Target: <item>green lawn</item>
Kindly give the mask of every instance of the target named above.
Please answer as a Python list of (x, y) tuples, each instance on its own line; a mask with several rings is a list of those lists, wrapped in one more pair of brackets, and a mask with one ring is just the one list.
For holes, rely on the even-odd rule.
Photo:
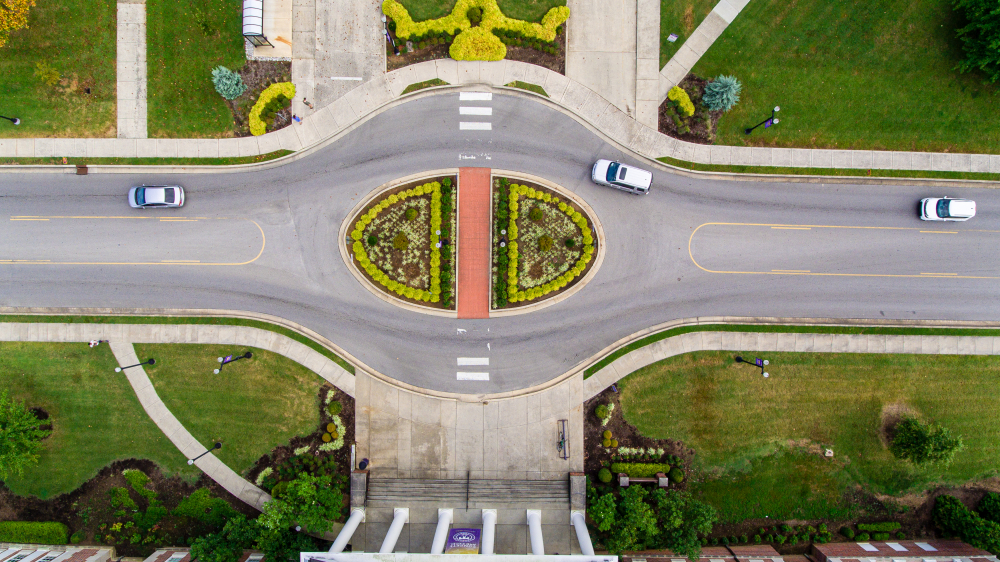
[(216, 441), (223, 441), (223, 447), (216, 456), (238, 473), (244, 473), (257, 459), (296, 436), (310, 433), (318, 427), (319, 419), (316, 402), (317, 392), (323, 380), (304, 367), (282, 356), (263, 350), (253, 349), (253, 358), (243, 359), (222, 368), (219, 375), (212, 373), (218, 367), (217, 356), (238, 355), (250, 350), (232, 346), (181, 344), (144, 344), (135, 346), (139, 358), (156, 358), (156, 364), (146, 369), (159, 395), (169, 409), (194, 437), (207, 446)]
[(116, 460), (130, 458), (152, 459), (167, 473), (195, 477), (199, 472), (187, 467), (186, 460), (146, 415), (125, 377), (113, 371), (117, 364), (106, 344), (92, 349), (85, 343), (55, 344), (0, 342), (0, 385), (29, 407), (40, 407), (48, 412), (53, 425), (53, 434), (45, 440), (39, 462), (20, 477), (8, 480), (6, 484), (14, 493), (45, 498), (71, 491), (93, 476), (103, 467)]
[[(566, 5), (566, 0), (498, 0), (498, 4), (502, 11), (507, 17), (534, 22), (540, 22), (543, 16), (553, 7)], [(454, 7), (456, 0), (399, 0), (402, 5), (406, 7), (413, 21), (420, 21), (439, 18), (449, 14)]]
[[(21, 124), (16, 127), (7, 121), (0, 121), (0, 137), (116, 137), (116, 3), (111, 0), (64, 0), (59, 2), (41, 1), (29, 11), (29, 27), (12, 33), (7, 44), (0, 49), (0, 100), (0, 115), (21, 118)], [(61, 82), (52, 87), (44, 84), (34, 75), (38, 61), (51, 65), (61, 76)], [(89, 86), (91, 94), (84, 93)]]
[[(717, 0), (661, 0), (660, 39), (660, 68), (664, 67), (669, 60), (717, 4)], [(668, 36), (675, 33), (679, 38), (673, 43), (668, 41)]]
[[(732, 352), (697, 352), (668, 359), (637, 371), (619, 383), (624, 417), (649, 437), (679, 439), (697, 452), (695, 467), (707, 481), (693, 483), (694, 490), (727, 510), (723, 516), (730, 520), (767, 515), (792, 518), (803, 512), (841, 514), (847, 507), (837, 501), (848, 488), (856, 483), (871, 492), (896, 495), (940, 484), (958, 484), (994, 474), (1000, 441), (1000, 357), (768, 353), (770, 378), (764, 379), (754, 368), (734, 363)], [(963, 437), (966, 447), (949, 467), (916, 468), (894, 459), (881, 442), (878, 431), (884, 407), (903, 404), (924, 418), (941, 424)], [(817, 454), (827, 447), (836, 452), (832, 461)]]
[(231, 137), (234, 126), (233, 117), (223, 98), (215, 91), (211, 78), (211, 68), (222, 65), (237, 71), (245, 62), (244, 43), (241, 27), (241, 3), (228, 0), (149, 0), (146, 4), (147, 23), (148, 115), (148, 133), (151, 138)]
[[(709, 78), (722, 74), (736, 75), (743, 83), (742, 101), (720, 121), (717, 144), (995, 153), (1000, 152), (1000, 111), (996, 110), (1000, 85), (985, 86), (981, 75), (960, 74), (953, 69), (962, 56), (954, 31), (958, 24), (949, 0), (885, 0), (878, 2), (858, 2), (851, 0), (752, 0), (694, 68), (694, 74)], [(781, 106), (779, 125), (746, 137), (741, 130), (768, 117), (774, 105)]]

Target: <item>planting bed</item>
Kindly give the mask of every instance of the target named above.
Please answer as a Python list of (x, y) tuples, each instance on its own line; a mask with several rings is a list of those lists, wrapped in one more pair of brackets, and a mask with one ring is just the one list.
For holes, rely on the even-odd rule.
[(410, 182), (393, 187), (375, 196), (350, 220), (349, 249), (353, 255), (353, 263), (373, 287), (407, 302), (438, 309), (454, 310), (454, 237), (456, 216), (457, 176), (438, 176)]
[(569, 289), (581, 280), (595, 263), (594, 259), (597, 248), (593, 221), (582, 207), (571, 199), (535, 183), (495, 176), (493, 183), (493, 282), (492, 309), (514, 308), (549, 298)]

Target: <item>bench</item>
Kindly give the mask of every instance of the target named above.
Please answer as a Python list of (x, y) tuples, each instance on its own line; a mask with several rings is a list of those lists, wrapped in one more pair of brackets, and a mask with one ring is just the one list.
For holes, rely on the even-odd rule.
[(656, 474), (656, 478), (630, 478), (626, 473), (619, 473), (618, 477), (620, 487), (628, 487), (632, 484), (645, 484), (647, 483), (656, 484), (661, 488), (668, 488), (669, 480), (665, 473), (660, 472)]

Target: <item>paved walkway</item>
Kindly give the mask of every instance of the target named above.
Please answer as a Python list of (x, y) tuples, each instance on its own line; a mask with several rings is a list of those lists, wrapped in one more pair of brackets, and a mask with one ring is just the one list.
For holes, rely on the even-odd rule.
[(146, 56), (146, 26), (145, 3), (141, 0), (117, 3), (117, 138), (122, 139), (144, 139), (148, 137), (147, 128), (147, 79)]
[(659, 93), (660, 15), (660, 0), (637, 0), (636, 13), (636, 85), (635, 89), (636, 105), (635, 119), (641, 124), (652, 129), (658, 129), (658, 110), (660, 103)]
[(670, 89), (679, 84), (716, 40), (749, 2), (751, 0), (720, 0), (715, 7), (660, 72), (659, 103), (665, 100)]
[(458, 198), (458, 241), (456, 307), (458, 319), (482, 319), (489, 318), (491, 289), (490, 284), (492, 270), (490, 261), (492, 236), (491, 231), (491, 168), (475, 168), (467, 167), (459, 169)]
[[(555, 108), (581, 121), (606, 138), (636, 153), (649, 158), (668, 157), (701, 164), (866, 169), (881, 169), (1000, 173), (1000, 155), (976, 154), (722, 146), (694, 144), (674, 139), (636, 121), (594, 91), (563, 75), (535, 65), (515, 61), (471, 62), (446, 59), (420, 63), (378, 76), (304, 118), (302, 123), (257, 137), (218, 139), (0, 139), (0, 157), (230, 157), (266, 154), (281, 149), (300, 151), (319, 148), (336, 136), (352, 129), (375, 114), (398, 103), (403, 89), (414, 83), (437, 78), (454, 85), (481, 88), (488, 86), (501, 90), (504, 84), (519, 80), (542, 86), (550, 96), (546, 99)], [(0, 171), (22, 172), (26, 166), (0, 166)], [(531, 95), (515, 89), (502, 90), (515, 95)], [(72, 168), (49, 167), (65, 174)], [(92, 172), (102, 170), (94, 165)]]
[[(636, 0), (568, 0), (571, 16), (566, 25), (567, 33), (565, 71), (568, 78), (597, 93), (631, 118), (635, 116), (636, 100), (636, 35), (631, 32), (636, 29)], [(658, 38), (658, 26), (656, 32)]]

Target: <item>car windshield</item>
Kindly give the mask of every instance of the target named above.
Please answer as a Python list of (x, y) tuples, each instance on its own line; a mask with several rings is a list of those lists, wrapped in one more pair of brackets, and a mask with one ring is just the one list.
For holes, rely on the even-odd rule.
[(948, 218), (951, 216), (949, 212), (949, 201), (945, 199), (942, 199), (937, 202), (936, 212), (939, 218)]
[(136, 205), (145, 205), (145, 188), (138, 188), (135, 193)]
[(620, 164), (616, 162), (613, 162), (609, 164), (606, 176), (606, 180), (609, 182), (613, 182), (616, 181), (617, 174)]

